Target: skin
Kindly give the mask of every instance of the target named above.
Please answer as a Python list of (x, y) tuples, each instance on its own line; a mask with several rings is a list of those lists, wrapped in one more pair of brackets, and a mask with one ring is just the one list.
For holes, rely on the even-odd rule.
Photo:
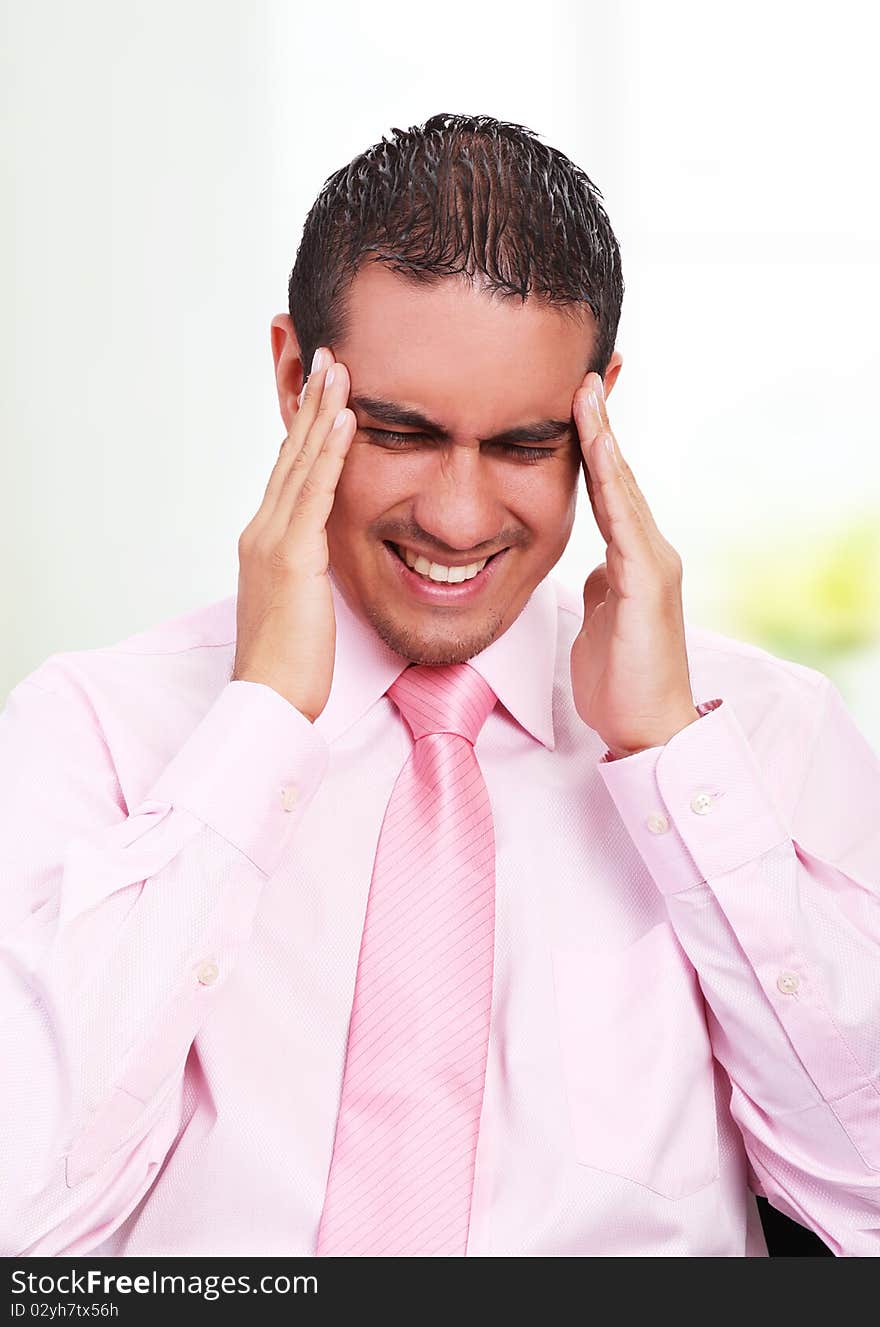
[[(503, 301), (460, 279), (446, 279), (431, 287), (417, 286), (376, 263), (360, 270), (350, 288), (348, 334), (324, 354), (336, 363), (335, 384), (325, 389), (314, 372), (303, 396), (305, 372), (295, 329), (286, 313), (272, 321), (272, 345), (280, 407), (290, 440), (308, 432), (296, 427), (299, 410), (318, 408), (317, 393), (323, 391), (324, 436), (337, 409), (348, 406), (339, 460), (324, 462), (330, 474), (323, 527), (331, 572), (347, 603), (402, 657), (422, 665), (465, 662), (507, 630), (564, 550), (571, 532), (582, 473), (607, 555), (584, 583), (585, 622), (572, 650), (572, 684), (578, 713), (619, 756), (662, 743), (698, 717), (691, 695), (684, 648), (680, 558), (661, 536), (620, 450), (602, 452), (602, 438), (612, 436), (605, 401), (618, 377), (623, 358), (615, 351), (604, 378), (587, 372), (596, 332), (587, 306), (562, 311), (535, 300)], [(439, 562), (473, 561), (504, 548), (510, 549), (486, 590), (467, 605), (426, 605), (412, 598), (393, 573), (383, 540), (409, 545)], [(485, 438), (546, 419), (567, 422), (569, 431), (558, 439), (523, 443), (542, 452), (536, 461)], [(385, 399), (419, 411), (448, 435), (383, 420), (361, 403), (365, 397)], [(409, 434), (405, 443), (382, 438), (380, 429)]]
[[(375, 263), (358, 274), (350, 291), (350, 334), (331, 349), (351, 374), (351, 397), (377, 397), (414, 407), (450, 432), (450, 441), (420, 437), (417, 430), (383, 422), (368, 411), (355, 408), (358, 427), (341, 476), (327, 527), (331, 568), (343, 596), (393, 650), (415, 663), (438, 664), (464, 662), (513, 624), (533, 590), (563, 554), (575, 517), (580, 453), (571, 415), (572, 396), (587, 367), (594, 337), (592, 318), (573, 320), (534, 302), (503, 304), (457, 280), (445, 280), (432, 288), (418, 287)], [(487, 593), (468, 606), (427, 606), (413, 600), (395, 581), (382, 540), (412, 545), (438, 562), (472, 560), (511, 545), (511, 551)], [(273, 345), (281, 414), (289, 428), (304, 370), (290, 317), (284, 314), (273, 321)], [(570, 436), (542, 444), (543, 456), (536, 462), (478, 442), (507, 428), (550, 418), (572, 421)], [(367, 428), (408, 432), (413, 443), (387, 445)], [(618, 355), (607, 373), (610, 390), (621, 365)]]

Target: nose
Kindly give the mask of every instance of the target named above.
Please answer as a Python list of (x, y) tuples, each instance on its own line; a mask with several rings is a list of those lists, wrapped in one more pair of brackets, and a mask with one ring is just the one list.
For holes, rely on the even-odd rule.
[(504, 508), (492, 479), (491, 467), (481, 455), (479, 446), (452, 445), (432, 457), (432, 464), (422, 476), (419, 491), (414, 500), (413, 515), (416, 524), (453, 553), (476, 552), (485, 545), (487, 551), (494, 552), (498, 537), (505, 525)]

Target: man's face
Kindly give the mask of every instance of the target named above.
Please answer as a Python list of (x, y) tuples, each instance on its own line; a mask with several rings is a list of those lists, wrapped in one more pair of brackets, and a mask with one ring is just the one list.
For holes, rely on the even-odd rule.
[[(561, 556), (573, 528), (582, 453), (571, 411), (572, 399), (588, 368), (596, 330), (589, 309), (573, 317), (534, 302), (502, 302), (456, 278), (420, 288), (380, 265), (372, 263), (360, 271), (349, 290), (350, 332), (330, 348), (351, 374), (350, 404), (359, 426), (343, 468), (327, 527), (331, 571), (347, 602), (393, 650), (410, 661), (433, 665), (464, 662), (484, 649), (514, 622), (531, 594)], [(456, 583), (451, 590), (407, 569), (391, 545), (443, 566), (472, 564), (499, 553), (472, 581)], [(490, 440), (528, 426), (547, 425), (548, 420), (568, 425), (549, 440)], [(430, 426), (392, 419), (388, 406), (422, 415)]]

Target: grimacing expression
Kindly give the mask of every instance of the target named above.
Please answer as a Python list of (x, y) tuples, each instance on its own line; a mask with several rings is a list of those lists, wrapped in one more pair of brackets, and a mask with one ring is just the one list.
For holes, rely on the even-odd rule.
[[(508, 629), (565, 549), (574, 521), (581, 468), (581, 448), (572, 414), (572, 398), (588, 370), (596, 326), (587, 306), (560, 310), (534, 300), (503, 300), (459, 278), (446, 278), (431, 286), (418, 286), (375, 262), (359, 270), (350, 288), (348, 332), (330, 348), (351, 374), (350, 404), (359, 425), (344, 465), (327, 527), (331, 574), (348, 604), (391, 649), (412, 662), (437, 665), (468, 661)], [(406, 572), (391, 545), (413, 550), (443, 565), (472, 563), (506, 549), (489, 575), (481, 573), (463, 601), (434, 602), (418, 591), (417, 573)], [(301, 381), (298, 343), (288, 314), (273, 319), (273, 346), (282, 416), (289, 427)], [(418, 414), (433, 427), (399, 422), (377, 404), (385, 402)], [(540, 439), (497, 440), (499, 436), (537, 424), (545, 425)], [(606, 394), (620, 367), (616, 353), (606, 380)], [(558, 421), (557, 436), (548, 438), (547, 421)]]

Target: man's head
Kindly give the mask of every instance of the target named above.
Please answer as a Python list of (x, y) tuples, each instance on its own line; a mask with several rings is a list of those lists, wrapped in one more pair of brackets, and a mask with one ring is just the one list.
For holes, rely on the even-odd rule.
[[(597, 189), (562, 153), (539, 143), (529, 129), (484, 117), (439, 115), (370, 148), (328, 179), (307, 218), (289, 287), (289, 313), (273, 319), (272, 342), (281, 411), (288, 428), (315, 348), (325, 344), (348, 369), (358, 429), (339, 481), (327, 531), (332, 573), (347, 602), (399, 654), (418, 663), (465, 662), (508, 628), (565, 549), (574, 519), (582, 456), (571, 401), (587, 372), (599, 372), (609, 393), (623, 361), (614, 349), (623, 291), (619, 250)], [(501, 552), (466, 592), (423, 589), (417, 572), (406, 571), (392, 544), (442, 565), (472, 564)]]

